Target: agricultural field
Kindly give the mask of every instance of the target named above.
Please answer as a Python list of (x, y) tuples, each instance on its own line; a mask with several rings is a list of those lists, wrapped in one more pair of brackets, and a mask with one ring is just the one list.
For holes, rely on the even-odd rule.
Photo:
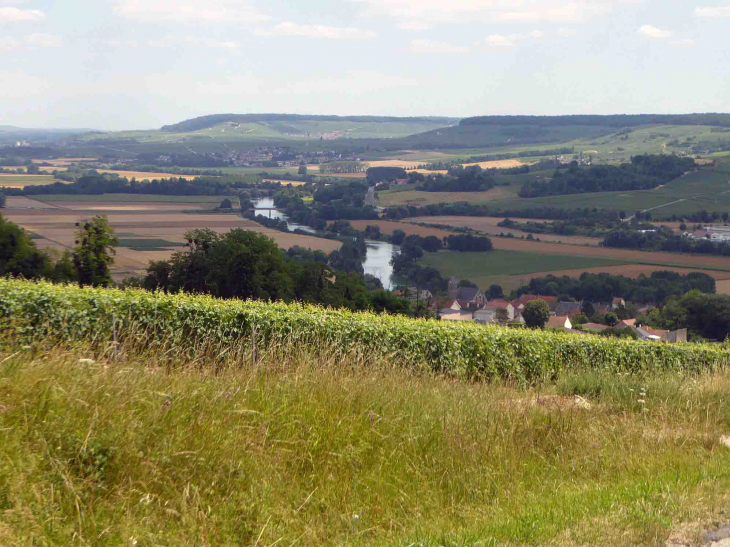
[(47, 185), (63, 181), (58, 181), (53, 175), (33, 175), (0, 173), (0, 188), (4, 188), (21, 189), (33, 185)]
[(405, 205), (410, 206), (421, 206), (442, 203), (467, 202), (474, 204), (479, 204), (488, 202), (501, 203), (497, 200), (507, 200), (517, 196), (518, 187), (496, 187), (484, 192), (432, 192), (418, 191), (405, 187), (391, 190), (378, 192), (378, 204), (384, 207), (389, 207)]
[[(472, 229), (483, 234), (493, 236), (501, 234), (511, 234), (518, 238), (527, 237), (528, 233), (520, 230), (499, 227), (498, 223), (503, 221), (505, 217), (479, 217), (457, 216), (427, 216), (423, 217), (413, 217), (404, 219), (403, 223), (423, 223)], [(533, 234), (533, 236), (547, 242), (560, 242), (573, 245), (592, 245), (597, 246), (602, 239), (577, 236), (569, 236), (554, 234)], [(542, 221), (539, 219), (522, 219), (510, 217), (514, 221)]]
[(265, 234), (275, 240), (280, 247), (287, 249), (295, 245), (330, 252), (339, 248), (341, 242), (331, 240), (282, 232), (263, 227), (236, 214), (213, 214), (204, 212), (220, 204), (221, 197), (216, 196), (213, 202), (210, 197), (174, 196), (169, 200), (163, 200), (164, 196), (156, 196), (146, 201), (142, 199), (150, 197), (137, 195), (81, 196), (76, 195), (43, 202), (28, 198), (8, 198), (8, 207), (1, 212), (5, 217), (35, 235), (35, 243), (39, 248), (63, 250), (73, 248), (75, 239), (76, 223), (98, 214), (105, 214), (122, 243), (117, 249), (113, 274), (116, 279), (142, 274), (150, 261), (167, 259), (185, 243), (184, 232), (197, 228), (209, 228), (219, 232), (225, 232), (235, 228), (241, 228)]
[[(542, 254), (513, 250), (494, 250), (490, 252), (479, 253), (442, 251), (437, 253), (425, 253), (419, 263), (425, 266), (436, 268), (446, 278), (454, 276), (460, 279), (469, 279), (483, 289), (488, 288), (490, 284), (495, 283), (494, 279), (541, 272), (549, 272), (565, 270), (576, 270), (581, 271), (592, 268), (620, 266), (626, 262), (600, 257), (571, 256), (569, 246), (563, 255), (551, 254)], [(518, 288), (522, 283), (516, 283)]]
[(581, 208), (595, 208), (619, 211), (624, 211), (630, 214), (636, 211), (651, 211), (655, 218), (665, 218), (674, 215), (688, 215), (699, 210), (716, 211), (730, 211), (730, 162), (718, 161), (716, 165), (700, 168), (697, 172), (691, 173), (653, 190), (622, 192), (609, 192), (577, 194), (534, 198), (516, 198), (492, 202), (488, 205), (501, 210), (527, 210), (545, 207), (568, 209)]
[(396, 230), (402, 230), (408, 235), (418, 235), (423, 237), (434, 236), (441, 238), (445, 237), (453, 233), (444, 229), (434, 228), (403, 223), (395, 221), (377, 220), (350, 220), (350, 225), (357, 230), (364, 231), (368, 225), (376, 225), (380, 227), (382, 233), (390, 235)]

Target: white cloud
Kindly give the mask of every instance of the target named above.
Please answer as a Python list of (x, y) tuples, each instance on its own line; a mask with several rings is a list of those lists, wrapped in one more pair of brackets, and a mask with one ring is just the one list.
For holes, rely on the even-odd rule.
[(651, 25), (646, 24), (639, 28), (638, 33), (651, 38), (655, 38), (660, 39), (667, 38), (672, 36), (672, 32), (667, 30), (660, 29)]
[(415, 39), (411, 41), (411, 51), (418, 53), (438, 54), (443, 53), (464, 53), (468, 52), (468, 47), (458, 46), (444, 42), (425, 39)]
[(367, 70), (348, 70), (338, 74), (315, 80), (297, 80), (274, 90), (274, 94), (287, 96), (294, 95), (335, 94), (345, 93), (352, 97), (357, 96), (368, 96), (379, 93), (388, 93), (392, 89), (418, 86), (420, 82), (414, 79), (393, 75), (386, 74), (379, 71)]
[(415, 31), (428, 30), (433, 26), (431, 24), (421, 21), (413, 21), (404, 21), (398, 24), (398, 28), (402, 30), (410, 30)]
[(115, 47), (130, 47), (134, 48), (139, 47), (140, 43), (136, 40), (110, 40), (106, 42), (108, 46)]
[(11, 37), (4, 37), (0, 39), (0, 51), (5, 50), (13, 49), (19, 45), (18, 41)]
[(699, 7), (695, 8), (695, 15), (698, 17), (715, 18), (719, 18), (730, 17), (730, 6), (725, 7), (721, 7)]
[(34, 9), (22, 9), (15, 7), (2, 7), (0, 10), (0, 22), (20, 22), (37, 21), (42, 19), (46, 16), (42, 11)]
[(671, 41), (670, 43), (671, 45), (678, 46), (687, 47), (696, 45), (696, 41), (692, 39), (682, 39), (680, 40)]
[(485, 41), (489, 45), (499, 47), (511, 47), (515, 46), (517, 42), (532, 39), (539, 39), (544, 37), (544, 32), (537, 30), (531, 32), (526, 34), (514, 34), (506, 35), (496, 34), (488, 36)]
[(198, 23), (219, 23), (242, 24), (266, 21), (271, 19), (243, 0), (220, 0), (213, 2), (206, 0), (185, 0), (181, 2), (177, 0), (117, 0), (117, 4), (114, 9), (114, 15), (141, 22)]
[(278, 35), (315, 37), (333, 39), (368, 39), (373, 38), (377, 35), (374, 31), (350, 27), (335, 27), (320, 25), (299, 25), (292, 22), (281, 22), (271, 29), (259, 29), (254, 33), (261, 36), (269, 36)]
[(644, 0), (521, 0), (517, 2), (513, 0), (450, 0), (446, 2), (442, 0), (351, 0), (365, 6), (361, 14), (365, 16), (385, 15), (397, 18), (405, 25), (472, 22), (496, 22), (500, 21), (521, 22), (549, 21), (554, 22), (584, 22), (591, 18), (606, 14), (623, 5), (639, 3)]
[[(150, 47), (160, 48), (173, 47), (184, 45), (190, 45), (200, 47), (205, 47), (229, 49), (235, 49), (240, 47), (240, 43), (230, 40), (216, 40), (203, 37), (187, 36), (167, 35), (158, 39), (150, 39), (145, 43)], [(131, 45), (128, 41), (127, 45)]]
[(577, 36), (579, 33), (577, 29), (564, 27), (558, 29), (557, 32), (558, 35), (564, 37), (570, 37)]
[(62, 46), (62, 40), (60, 36), (39, 33), (35, 33), (25, 37), (24, 40), (27, 45), (34, 47), (50, 48)]

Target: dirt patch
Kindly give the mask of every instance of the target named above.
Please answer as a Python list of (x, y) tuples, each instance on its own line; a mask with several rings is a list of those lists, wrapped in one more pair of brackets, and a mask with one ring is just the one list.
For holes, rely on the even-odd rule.
[(539, 278), (551, 275), (558, 277), (566, 276), (571, 277), (578, 277), (583, 273), (608, 273), (612, 275), (620, 275), (629, 278), (637, 278), (642, 275), (650, 276), (653, 271), (672, 271), (684, 275), (695, 272), (704, 273), (718, 280), (718, 285), (724, 280), (730, 281), (730, 271), (725, 272), (721, 271), (666, 267), (653, 265), (627, 264), (628, 265), (589, 268), (581, 269), (572, 269), (553, 271), (540, 272), (513, 276), (526, 283), (535, 278)]
[[(514, 229), (499, 227), (498, 223), (503, 221), (505, 218), (493, 217), (440, 216), (435, 216), (431, 217), (411, 217), (404, 222), (414, 222), (432, 224), (440, 224), (457, 227), (469, 228), (488, 235), (511, 234), (519, 238), (523, 236), (527, 237), (528, 233), (523, 231)], [(592, 245), (597, 246), (602, 239), (577, 236), (568, 236), (553, 234), (533, 234), (533, 237), (538, 238), (542, 241), (555, 242), (561, 242), (574, 245)], [(519, 219), (515, 218), (512, 220), (523, 222), (528, 221), (543, 222), (542, 220), (532, 219)]]
[[(3, 214), (7, 215), (7, 212), (11, 210), (23, 210), (24, 215), (30, 213), (33, 209), (39, 212), (57, 208), (53, 205), (41, 202), (31, 198), (19, 196), (8, 196), (6, 199), (6, 208)], [(44, 211), (42, 214), (46, 214)]]
[(466, 167), (470, 166), (477, 165), (484, 169), (504, 169), (516, 167), (520, 167), (524, 165), (531, 165), (537, 162), (524, 162), (518, 159), (506, 159), (504, 160), (499, 160), (462, 164)]
[(390, 235), (396, 230), (402, 230), (408, 235), (416, 235), (424, 237), (433, 236), (441, 238), (445, 237), (454, 233), (447, 230), (435, 228), (431, 228), (393, 221), (376, 220), (355, 220), (350, 222), (351, 226), (357, 230), (364, 231), (367, 225), (376, 225), (380, 227), (382, 233)]
[(685, 267), (697, 269), (709, 268), (730, 271), (730, 258), (700, 255), (689, 255), (661, 252), (649, 252), (621, 249), (572, 245), (544, 242), (536, 242), (505, 238), (492, 238), (495, 249), (533, 252), (547, 254), (567, 254), (581, 256), (593, 256), (621, 260), (625, 260), (655, 264), (667, 264), (677, 267)]

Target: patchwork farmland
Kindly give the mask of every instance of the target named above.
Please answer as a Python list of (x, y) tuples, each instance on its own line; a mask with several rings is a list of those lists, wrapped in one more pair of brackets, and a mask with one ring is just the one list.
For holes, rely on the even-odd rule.
[[(25, 197), (10, 197), (2, 215), (32, 233), (36, 245), (40, 248), (62, 251), (74, 247), (76, 224), (96, 214), (105, 214), (121, 242), (116, 251), (113, 275), (118, 280), (131, 275), (141, 275), (150, 261), (169, 259), (173, 252), (180, 251), (186, 242), (184, 235), (187, 230), (198, 228), (207, 228), (223, 233), (235, 228), (241, 228), (265, 234), (274, 239), (281, 248), (287, 249), (295, 245), (330, 252), (339, 248), (340, 242), (321, 238), (285, 233), (266, 228), (235, 214), (205, 213), (220, 202), (220, 197), (214, 204), (206, 197), (184, 200), (159, 200), (139, 201), (143, 196), (128, 196), (130, 201), (124, 201), (122, 196), (63, 196), (74, 200), (53, 200), (41, 201)], [(160, 199), (165, 196), (152, 196)]]

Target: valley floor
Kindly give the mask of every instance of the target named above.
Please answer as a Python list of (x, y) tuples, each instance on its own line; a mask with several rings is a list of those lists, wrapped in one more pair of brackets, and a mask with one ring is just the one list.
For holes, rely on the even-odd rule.
[(730, 450), (720, 439), (730, 433), (730, 373), (688, 377), (672, 373), (638, 376), (575, 371), (538, 390), (500, 383), (478, 383), (391, 368), (385, 361), (365, 368), (358, 356), (330, 357), (304, 348), (276, 348), (252, 362), (234, 363), (227, 356), (179, 355), (170, 352), (146, 353), (123, 346), (116, 361), (84, 347), (18, 348), (7, 339), (0, 348), (0, 545), (456, 545), (662, 545), (680, 529), (686, 545), (699, 545), (701, 531), (727, 522), (730, 508)]

